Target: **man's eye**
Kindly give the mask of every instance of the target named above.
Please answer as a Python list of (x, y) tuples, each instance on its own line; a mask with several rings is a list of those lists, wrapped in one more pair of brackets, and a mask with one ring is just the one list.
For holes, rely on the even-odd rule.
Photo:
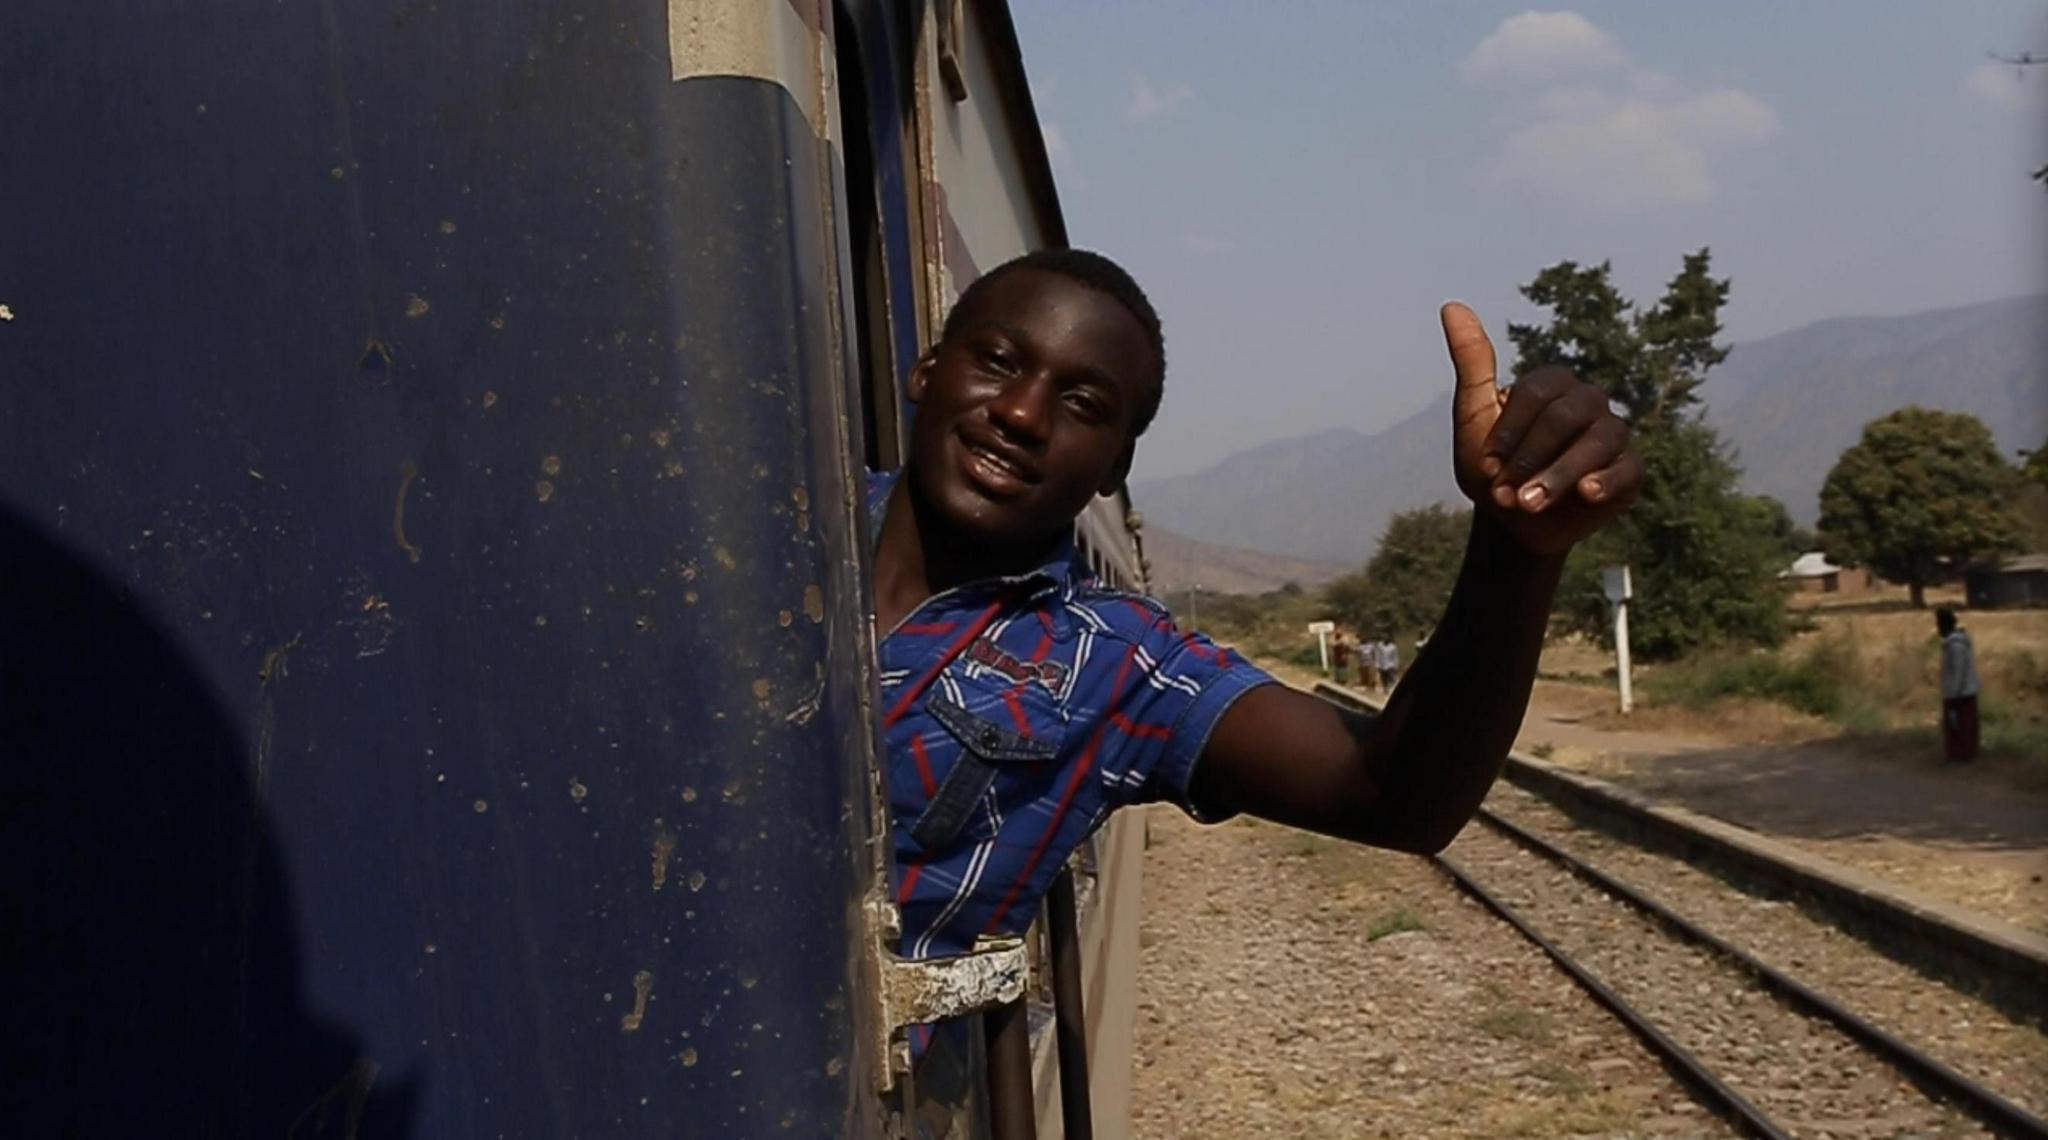
[(1007, 350), (996, 348), (990, 348), (983, 351), (982, 356), (983, 362), (993, 369), (1006, 373), (1015, 372), (1015, 363), (1013, 358)]
[(1081, 414), (1092, 419), (1102, 419), (1106, 411), (1100, 400), (1085, 392), (1076, 390), (1066, 394), (1066, 402)]

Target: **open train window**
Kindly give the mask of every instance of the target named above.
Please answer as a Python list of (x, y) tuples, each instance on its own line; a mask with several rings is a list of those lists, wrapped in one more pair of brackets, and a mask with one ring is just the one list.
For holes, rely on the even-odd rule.
[(835, 4), (833, 40), (836, 58), (846, 200), (843, 223), (848, 246), (854, 318), (855, 356), (850, 362), (862, 391), (864, 459), (870, 470), (894, 469), (901, 461), (896, 363), (892, 349), (883, 231), (867, 71), (863, 63), (858, 25), (844, 4)]

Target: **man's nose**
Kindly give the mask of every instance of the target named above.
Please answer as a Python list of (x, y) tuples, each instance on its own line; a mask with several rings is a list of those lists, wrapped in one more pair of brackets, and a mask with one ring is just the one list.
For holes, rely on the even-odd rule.
[(1033, 441), (1042, 441), (1047, 437), (1053, 405), (1057, 393), (1049, 375), (1042, 372), (1033, 372), (1017, 378), (1006, 384), (990, 404), (991, 418), (1003, 428)]

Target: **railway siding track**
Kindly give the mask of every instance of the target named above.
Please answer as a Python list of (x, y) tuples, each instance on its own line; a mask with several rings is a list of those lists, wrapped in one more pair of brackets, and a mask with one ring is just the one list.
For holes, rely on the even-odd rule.
[(1702, 867), (1754, 893), (1792, 902), (1893, 956), (2001, 1007), (2012, 1017), (2039, 1023), (2048, 1021), (2048, 937), (1962, 908), (1713, 818), (1654, 802), (1633, 792), (1523, 756), (1509, 756), (1504, 781), (1543, 798), (1577, 822), (1638, 847)]
[[(1926, 1097), (1951, 1105), (2003, 1136), (2048, 1138), (2048, 1125), (2020, 1106), (1908, 1041), (1635, 888), (1489, 811), (1485, 817), (1487, 827), (1514, 847), (1564, 870), (1597, 899), (1624, 905), (1645, 922), (1708, 954), (1728, 982), (1753, 984), (1779, 998), (1776, 1012), (1821, 1021), (1915, 1084)], [(1818, 1087), (1840, 1087), (1845, 1076), (1857, 1079), (1848, 1099), (1833, 1106), (1838, 1113), (1862, 1099), (1878, 1103), (1878, 1131), (1857, 1130), (1887, 1136), (1894, 1125), (1909, 1134), (1964, 1135), (1942, 1113), (1895, 1094), (1903, 1091), (1871, 1081), (1871, 1074), (1829, 1068)], [(1805, 1090), (1809, 1083), (1796, 1068), (1774, 1068), (1767, 1074), (1752, 1073), (1735, 1083), (1759, 1089), (1759, 1099), (1767, 1099), (1783, 1085)], [(1783, 1040), (1784, 1031), (1765, 1004), (1733, 1001), (1757, 1041)], [(1758, 1126), (1745, 1103), (1714, 1090), (1715, 1098), (1759, 1135), (1776, 1135), (1768, 1125)], [(1686, 1037), (1693, 1018), (1683, 1009), (1674, 1011), (1673, 1036)], [(1807, 1097), (1794, 1097), (1785, 1118), (1812, 1107)], [(1655, 968), (1646, 958), (1620, 962), (1623, 974), (1633, 965)], [(1536, 905), (1554, 909), (1552, 890)], [(1716, 1039), (1710, 1033), (1706, 1052), (1713, 1052)], [(2008, 1030), (2023, 1033), (2025, 1027), (2007, 1026)], [(1562, 919), (1568, 927), (1578, 916)]]
[[(2037, 949), (1992, 923), (1951, 924), (1945, 909), (1862, 889), (1848, 906), (1807, 881), (1832, 869), (1820, 860), (1774, 861), (1770, 842), (1715, 821), (1705, 837), (1687, 833), (1685, 814), (1660, 809), (1517, 757), (1536, 777), (1515, 781), (1549, 797), (1568, 784), (1559, 804), (1503, 782), (1477, 826), (1468, 829), (1439, 864), (1463, 889), (1518, 928), (1654, 1050), (1701, 1098), (1751, 1136), (2007, 1136), (2048, 1138), (2048, 1041), (2028, 1001), (2012, 999), (2040, 969)], [(1999, 970), (1997, 985), (1966, 972), (1975, 985), (1959, 989), (1922, 971), (1955, 974), (1960, 961)], [(1323, 695), (1342, 704), (1371, 708), (1353, 695), (1324, 685)]]
[(1488, 803), (1495, 813), (1507, 815), (1525, 833), (1561, 846), (1626, 884), (1646, 889), (1658, 901), (1707, 928), (1742, 953), (1793, 974), (1807, 986), (1851, 1008), (1948, 1068), (1966, 1075), (2035, 1116), (2048, 1116), (2048, 1036), (2036, 1020), (2015, 1017), (1984, 1000), (1877, 951), (1856, 936), (1797, 906), (1744, 893), (1708, 871), (1585, 828), (1551, 804), (1518, 789), (1500, 788)]
[[(1576, 823), (1631, 845), (1711, 872), (1751, 893), (1788, 902), (1863, 940), (1883, 953), (2002, 1009), (2009, 1018), (2036, 1025), (2048, 1023), (2048, 937), (1959, 907), (1724, 822), (1679, 808), (1656, 803), (1634, 792), (1518, 754), (1509, 755), (1502, 782), (1539, 796)], [(1356, 692), (1327, 682), (1316, 685), (1315, 693), (1343, 707), (1373, 714), (1378, 707)]]
[(1704, 1098), (1740, 1123), (1750, 1135), (1766, 1137), (1976, 1137), (1997, 1135), (1964, 1114), (1921, 1093), (1901, 1074), (1822, 1019), (1800, 1013), (1769, 997), (1739, 969), (1712, 952), (1673, 937), (1655, 921), (1630, 909), (1600, 890), (1484, 829), (1460, 837), (1449, 860), (1466, 883), (1472, 881), (1544, 938), (1561, 964), (1598, 980), (1610, 1009), (1655, 1028), (1637, 1033), (1656, 1044), (1688, 1083), (1709, 1088)]

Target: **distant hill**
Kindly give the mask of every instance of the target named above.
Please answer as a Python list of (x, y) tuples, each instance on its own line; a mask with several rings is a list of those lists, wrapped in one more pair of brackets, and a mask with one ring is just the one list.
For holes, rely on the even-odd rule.
[[(1752, 343), (1738, 344), (1703, 386), (1709, 418), (1737, 450), (1747, 491), (1777, 496), (1799, 522), (1810, 525), (1818, 513), (1817, 495), (1827, 470), (1868, 421), (1909, 403), (1971, 413), (1986, 421), (2004, 450), (2039, 447), (2048, 437), (2048, 294), (1899, 317), (1831, 319)], [(1392, 513), (1438, 501), (1458, 501), (1448, 464), (1448, 394), (1413, 416), (1375, 435), (1339, 428), (1252, 447), (1197, 473), (1133, 483), (1132, 498), (1149, 523), (1205, 542), (1348, 566), (1364, 561)]]
[(1863, 424), (1908, 403), (1975, 415), (1989, 426), (2008, 459), (2016, 449), (2040, 447), (2048, 436), (2048, 294), (1901, 317), (1834, 319), (1737, 347), (1705, 383), (1709, 419), (1737, 449), (1747, 491), (1779, 497), (1799, 523), (1810, 526), (1817, 517), (1819, 488), (1840, 453), (1857, 441)]
[(1222, 593), (1255, 594), (1274, 590), (1290, 582), (1305, 587), (1317, 587), (1352, 569), (1344, 565), (1288, 558), (1251, 550), (1201, 542), (1148, 523), (1143, 532), (1144, 551), (1151, 568), (1151, 590), (1159, 594), (1194, 587)]

